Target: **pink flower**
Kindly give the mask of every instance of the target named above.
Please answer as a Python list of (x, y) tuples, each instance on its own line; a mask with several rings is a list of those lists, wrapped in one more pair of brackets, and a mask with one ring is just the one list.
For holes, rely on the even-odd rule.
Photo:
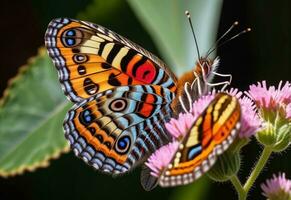
[(225, 92), (232, 96), (236, 97), (236, 98), (240, 99), (243, 93), (236, 88), (232, 88), (228, 91), (229, 90), (225, 91)]
[(267, 197), (268, 199), (273, 200), (290, 200), (291, 198), (291, 180), (286, 179), (285, 174), (286, 173), (279, 173), (279, 175), (277, 176), (275, 175), (274, 174), (272, 179), (268, 179), (266, 182), (266, 183), (261, 184), (261, 187), (263, 191), (263, 195)]
[(196, 121), (197, 118), (205, 109), (214, 98), (215, 96), (215, 91), (213, 90), (210, 94), (202, 96), (193, 103), (192, 110), (190, 111), (194, 117)]
[(172, 118), (171, 119), (168, 123), (165, 124), (165, 126), (168, 131), (174, 138), (179, 140), (183, 138), (191, 127), (195, 120), (194, 116), (190, 113), (180, 113), (178, 117), (178, 119)]
[(145, 165), (149, 167), (151, 170), (151, 175), (157, 177), (158, 177), (165, 167), (167, 167), (174, 155), (178, 148), (179, 144), (179, 142), (175, 141), (163, 146), (156, 151), (156, 152), (152, 154), (146, 162)]
[(247, 97), (243, 97), (239, 99), (239, 101), (241, 106), (241, 110), (242, 114), (241, 121), (242, 124), (241, 129), (239, 135), (240, 138), (248, 138), (255, 134), (260, 128), (262, 126), (262, 122), (257, 113), (257, 111), (256, 107), (252, 101)]
[[(264, 82), (258, 82), (256, 86), (255, 84), (251, 85), (249, 91), (245, 93), (250, 97), (250, 98), (254, 100), (259, 109), (261, 109), (262, 114), (266, 113), (268, 114), (275, 113), (279, 112), (282, 117), (285, 118), (289, 118), (290, 114), (291, 94), (291, 84), (287, 81), (283, 86), (283, 82), (281, 80), (277, 88), (274, 86), (267, 87), (266, 81), (262, 81)], [(289, 110), (286, 109), (288, 108)]]

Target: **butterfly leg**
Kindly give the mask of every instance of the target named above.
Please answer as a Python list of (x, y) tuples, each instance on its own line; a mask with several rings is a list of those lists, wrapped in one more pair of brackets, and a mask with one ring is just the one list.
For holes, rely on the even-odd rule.
[(210, 87), (214, 87), (218, 86), (223, 85), (221, 91), (224, 91), (227, 86), (231, 84), (232, 79), (232, 75), (230, 74), (221, 74), (216, 72), (212, 72), (213, 74), (218, 76), (221, 77), (229, 77), (229, 80), (215, 83), (212, 83), (208, 82), (205, 76), (203, 76), (203, 80), (205, 81), (206, 85), (208, 85)]

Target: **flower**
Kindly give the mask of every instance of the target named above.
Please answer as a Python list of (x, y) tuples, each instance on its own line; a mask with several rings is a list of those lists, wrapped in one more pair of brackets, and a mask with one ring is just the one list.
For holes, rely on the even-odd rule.
[(267, 87), (266, 81), (261, 81), (263, 82), (258, 82), (257, 85), (253, 84), (252, 86), (251, 84), (249, 91), (245, 93), (252, 99), (253, 99), (260, 110), (263, 118), (268, 121), (270, 120), (274, 120), (278, 117), (278, 113), (281, 118), (286, 119), (290, 118), (290, 114), (291, 94), (291, 84), (287, 81), (283, 86), (283, 82), (281, 80), (277, 88), (274, 86)]
[(161, 147), (156, 152), (152, 154), (146, 162), (145, 165), (150, 168), (151, 171), (150, 174), (155, 177), (159, 177), (160, 174), (163, 170), (170, 162), (172, 158), (177, 150), (180, 142), (174, 141), (170, 143)]
[(262, 120), (263, 125), (260, 131), (256, 135), (259, 142), (266, 146), (270, 147), (274, 151), (278, 152), (282, 151), (287, 148), (290, 142), (291, 122), (291, 83), (285, 81), (285, 85), (281, 80), (277, 88), (274, 86), (267, 87), (266, 81), (263, 81), (256, 84), (251, 85), (249, 91), (245, 93), (255, 102), (258, 108), (258, 111)]
[(165, 126), (169, 133), (176, 139), (181, 140), (186, 134), (194, 122), (195, 121), (194, 116), (190, 113), (180, 113), (178, 117), (178, 119), (172, 118), (171, 119), (168, 123), (165, 124)]
[(256, 107), (252, 101), (247, 97), (243, 97), (239, 99), (239, 101), (241, 106), (242, 118), (241, 120), (242, 124), (241, 129), (239, 135), (240, 138), (249, 138), (257, 132), (260, 128), (262, 124), (262, 122), (257, 113)]
[(192, 106), (192, 110), (190, 110), (190, 111), (196, 120), (197, 118), (205, 109), (209, 104), (215, 97), (216, 92), (215, 91), (214, 89), (212, 92), (206, 95), (201, 96), (200, 98), (195, 101), (194, 102)]
[(274, 174), (272, 179), (268, 179), (266, 182), (266, 183), (261, 184), (261, 187), (263, 191), (263, 195), (267, 197), (268, 199), (273, 200), (290, 200), (291, 198), (291, 180), (286, 179), (285, 174), (286, 173), (279, 173), (279, 175), (277, 176), (275, 175)]
[(241, 129), (239, 133), (239, 138), (249, 138), (257, 132), (260, 128), (262, 124), (262, 122), (258, 115), (256, 107), (252, 101), (251, 100), (251, 99), (245, 96), (242, 97), (242, 92), (235, 88), (232, 88), (228, 91), (225, 92), (228, 93), (228, 94), (237, 98), (240, 104), (241, 108), (241, 125), (242, 123)]

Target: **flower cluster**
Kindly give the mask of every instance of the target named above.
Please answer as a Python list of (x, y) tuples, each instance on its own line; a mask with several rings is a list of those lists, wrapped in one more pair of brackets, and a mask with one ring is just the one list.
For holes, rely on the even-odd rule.
[(263, 121), (263, 126), (261, 130), (257, 134), (257, 139), (264, 145), (269, 147), (273, 149), (273, 151), (279, 152), (285, 150), (288, 146), (290, 142), (291, 122), (291, 84), (287, 81), (284, 85), (281, 80), (277, 88), (274, 86), (267, 87), (266, 81), (251, 85), (249, 91), (245, 93), (255, 102), (258, 109), (260, 115)]
[(261, 113), (262, 117), (267, 121), (272, 121), (277, 120), (279, 116), (280, 118), (281, 119), (290, 120), (291, 98), (291, 84), (287, 81), (284, 85), (282, 81), (280, 81), (277, 90), (275, 86), (273, 86), (267, 87), (266, 81), (262, 81), (264, 82), (258, 82), (256, 86), (255, 84), (251, 85), (249, 91), (245, 93), (256, 102), (256, 104)]

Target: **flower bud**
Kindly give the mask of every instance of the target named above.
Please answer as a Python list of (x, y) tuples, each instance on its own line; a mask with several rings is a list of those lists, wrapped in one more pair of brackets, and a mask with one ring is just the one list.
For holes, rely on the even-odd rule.
[(270, 147), (275, 152), (280, 152), (286, 149), (290, 143), (291, 133), (291, 125), (287, 123), (280, 126), (276, 126), (273, 124), (269, 122), (267, 122), (265, 128), (258, 132), (256, 136), (258, 141), (264, 145)]
[(230, 150), (228, 150), (225, 152), (217, 158), (217, 160), (215, 164), (207, 174), (209, 177), (215, 181), (220, 182), (224, 182), (229, 180), (233, 175), (237, 174), (238, 170), (239, 170), (241, 161), (239, 152), (234, 152)]

